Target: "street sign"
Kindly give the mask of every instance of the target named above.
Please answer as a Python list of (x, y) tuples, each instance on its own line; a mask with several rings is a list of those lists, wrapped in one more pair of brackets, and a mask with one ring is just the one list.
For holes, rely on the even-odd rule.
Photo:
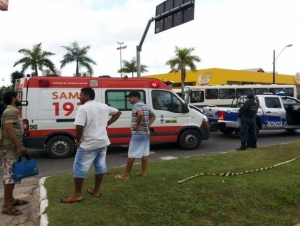
[(155, 28), (155, 34), (166, 30), (190, 21), (194, 19), (194, 0), (168, 0), (156, 6)]

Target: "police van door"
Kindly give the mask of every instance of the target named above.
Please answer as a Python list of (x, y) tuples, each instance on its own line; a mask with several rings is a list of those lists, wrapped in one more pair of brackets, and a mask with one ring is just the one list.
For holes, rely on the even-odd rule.
[(163, 142), (168, 143), (177, 141), (178, 133), (182, 127), (186, 126), (188, 118), (186, 113), (182, 113), (183, 109), (183, 104), (181, 100), (173, 93), (167, 90), (152, 90), (150, 95), (152, 102), (151, 107), (156, 115), (156, 119), (153, 125), (154, 129), (155, 141), (160, 143)]
[(297, 99), (284, 96), (286, 97), (281, 97), (282, 102), (284, 106), (286, 113), (286, 122), (287, 126), (291, 127), (300, 128), (300, 103)]
[(280, 129), (285, 127), (286, 121), (286, 112), (281, 103), (280, 98), (281, 97), (266, 97), (264, 98), (265, 106), (265, 113), (264, 111), (265, 116), (265, 120), (266, 128), (269, 129)]

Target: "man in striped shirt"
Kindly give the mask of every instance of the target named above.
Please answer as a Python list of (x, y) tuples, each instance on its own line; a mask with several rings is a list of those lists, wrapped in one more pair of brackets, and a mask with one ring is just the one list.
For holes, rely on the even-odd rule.
[(132, 110), (131, 123), (132, 137), (129, 145), (127, 165), (125, 173), (120, 175), (116, 175), (115, 178), (122, 179), (129, 179), (130, 172), (134, 163), (135, 158), (141, 158), (142, 166), (142, 171), (138, 174), (141, 176), (146, 177), (146, 169), (150, 146), (150, 131), (149, 129), (156, 117), (154, 113), (150, 109), (147, 105), (140, 100), (140, 93), (137, 91), (131, 91), (127, 97), (129, 98), (129, 102), (134, 105)]

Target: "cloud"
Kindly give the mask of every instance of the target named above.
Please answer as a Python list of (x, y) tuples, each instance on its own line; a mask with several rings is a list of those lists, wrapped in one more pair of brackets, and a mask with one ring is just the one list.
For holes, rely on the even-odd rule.
[[(160, 33), (154, 35), (154, 22), (152, 22), (142, 47), (141, 58), (141, 63), (149, 66), (147, 74), (167, 73), (170, 68), (164, 63), (173, 56), (175, 47), (195, 47), (194, 54), (201, 58), (201, 62), (196, 65), (199, 69), (212, 67), (217, 68), (243, 69), (261, 67), (266, 71), (272, 71), (273, 49), (277, 55), (288, 44), (293, 44), (293, 46), (284, 50), (276, 62), (276, 70), (281, 73), (294, 75), (299, 70), (300, 32), (298, 28), (300, 17), (298, 13), (298, 0), (293, 0), (197, 0), (195, 10), (195, 20)], [(136, 55), (136, 47), (140, 42), (148, 21), (155, 16), (155, 7), (164, 1), (152, 0), (120, 0), (116, 1), (106, 0), (10, 0), (8, 12), (0, 12), (1, 29), (0, 42), (0, 70), (1, 78), (5, 78), (6, 83), (10, 83), (10, 74), (16, 70), (21, 70), (20, 66), (13, 68), (14, 62), (23, 56), (17, 51), (22, 48), (31, 48), (35, 44), (42, 42), (42, 49), (57, 54), (50, 58), (59, 69), (61, 59), (65, 52), (61, 46), (69, 46), (73, 41), (77, 41), (81, 46), (91, 45), (89, 56), (98, 63), (94, 68), (95, 76), (102, 75), (120, 76), (117, 72), (120, 67), (120, 53), (117, 42), (122, 42), (128, 47), (122, 51), (122, 60), (129, 60)], [(71, 77), (75, 71), (75, 65), (71, 64), (62, 69), (62, 75)]]

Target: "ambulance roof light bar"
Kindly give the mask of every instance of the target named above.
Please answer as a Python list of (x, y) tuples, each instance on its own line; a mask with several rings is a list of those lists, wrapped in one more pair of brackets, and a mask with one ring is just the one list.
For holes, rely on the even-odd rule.
[(151, 81), (151, 88), (159, 88), (160, 86), (160, 82), (158, 81)]
[(49, 80), (39, 80), (39, 87), (49, 87), (50, 85)]

